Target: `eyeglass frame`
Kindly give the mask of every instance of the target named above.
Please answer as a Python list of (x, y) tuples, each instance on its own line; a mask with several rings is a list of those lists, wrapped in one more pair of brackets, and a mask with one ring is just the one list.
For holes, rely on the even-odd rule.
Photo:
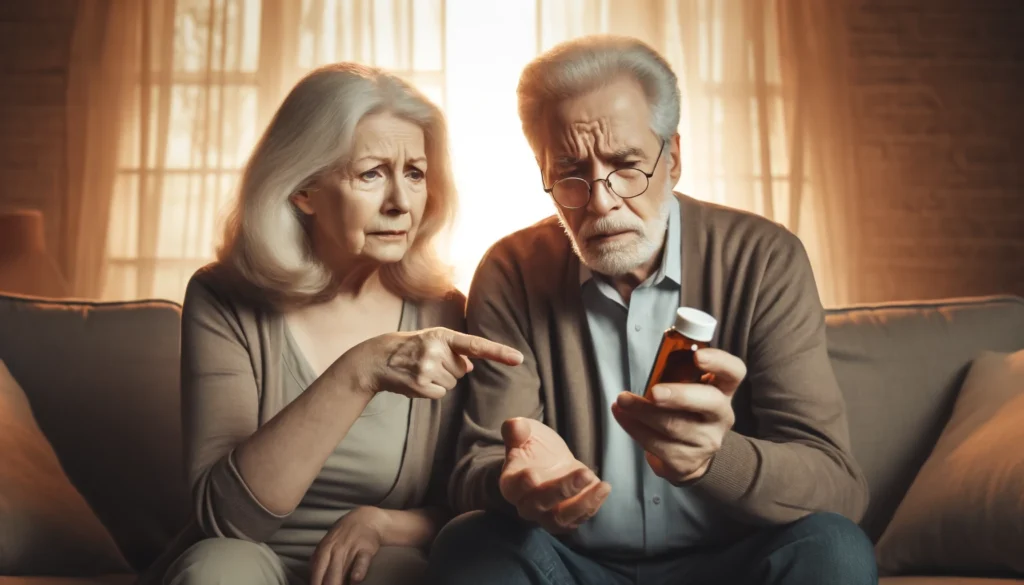
[[(543, 186), (544, 179), (542, 170), (542, 185), (544, 192), (550, 195), (556, 204), (565, 209), (580, 209), (586, 207), (590, 202), (592, 198), (594, 185), (598, 182), (604, 182), (608, 191), (621, 199), (632, 199), (643, 195), (649, 188), (651, 179), (655, 173), (667, 141), (662, 139), (658, 155), (652, 169), (649, 173), (642, 170), (636, 167), (628, 167), (626, 168), (640, 171), (647, 179), (647, 185), (640, 193), (626, 197), (619, 195), (611, 186), (609, 180), (611, 175), (626, 169), (616, 169), (608, 173), (604, 179), (598, 178), (591, 181), (578, 177), (564, 177), (553, 182), (550, 188)], [(566, 206), (559, 202), (557, 198), (553, 195), (553, 191), (558, 183), (566, 180), (575, 180), (582, 181), (588, 186), (588, 196), (586, 201), (582, 205), (576, 206)]]

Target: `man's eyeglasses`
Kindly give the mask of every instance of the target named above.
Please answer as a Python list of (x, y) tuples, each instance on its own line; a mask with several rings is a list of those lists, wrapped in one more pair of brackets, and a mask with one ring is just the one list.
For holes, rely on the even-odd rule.
[(552, 196), (555, 202), (562, 207), (568, 209), (577, 209), (587, 206), (590, 200), (594, 184), (600, 181), (604, 182), (609, 190), (621, 199), (633, 198), (643, 194), (648, 189), (650, 180), (656, 169), (666, 142), (662, 140), (658, 156), (652, 169), (649, 173), (633, 167), (618, 169), (609, 173), (605, 179), (596, 179), (592, 182), (578, 177), (568, 177), (557, 180), (550, 188), (545, 187), (544, 191)]

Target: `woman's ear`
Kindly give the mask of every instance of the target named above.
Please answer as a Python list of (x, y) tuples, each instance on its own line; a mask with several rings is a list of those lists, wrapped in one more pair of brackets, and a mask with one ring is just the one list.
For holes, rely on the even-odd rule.
[(289, 198), (292, 203), (303, 213), (307, 215), (314, 215), (314, 210), (311, 204), (308, 190), (303, 189), (292, 194)]

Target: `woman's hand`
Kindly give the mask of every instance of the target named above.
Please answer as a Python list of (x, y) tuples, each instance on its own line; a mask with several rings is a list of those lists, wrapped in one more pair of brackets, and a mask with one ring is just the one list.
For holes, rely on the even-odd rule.
[(510, 347), (479, 337), (439, 327), (413, 332), (399, 332), (380, 335), (357, 345), (347, 352), (332, 366), (343, 370), (349, 375), (354, 375), (357, 387), (373, 393), (387, 391), (414, 397), (437, 399), (442, 397), (457, 384), (458, 380), (474, 368), (469, 358), (487, 359), (513, 366), (520, 364), (524, 358), (520, 352)]
[(365, 577), (374, 556), (380, 549), (389, 520), (387, 512), (375, 507), (366, 506), (352, 510), (335, 523), (318, 545), (310, 561), (311, 578), (310, 585), (343, 585), (360, 583)]

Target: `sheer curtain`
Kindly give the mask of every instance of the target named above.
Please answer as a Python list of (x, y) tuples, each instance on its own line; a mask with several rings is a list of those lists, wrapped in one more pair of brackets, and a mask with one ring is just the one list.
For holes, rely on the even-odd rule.
[(666, 26), (663, 49), (680, 76), (685, 114), (680, 128), (684, 144), (684, 172), (679, 189), (696, 196), (763, 215), (797, 234), (807, 248), (823, 302), (828, 306), (844, 305), (852, 300), (849, 279), (856, 259), (845, 237), (855, 187), (845, 146), (851, 143), (848, 130), (839, 122), (846, 119), (842, 73), (842, 26), (839, 3), (810, 0), (756, 0), (752, 2), (695, 0), (663, 3)]
[(111, 208), (111, 198), (119, 162), (118, 146), (129, 115), (128, 100), (134, 85), (133, 73), (137, 68), (139, 39), (137, 29), (141, 5), (133, 0), (83, 0), (78, 4), (71, 46), (67, 95), (67, 191), (62, 219), (59, 259), (71, 296), (93, 299), (102, 293), (108, 260), (105, 246)]
[(515, 88), (521, 68), (539, 51), (578, 35), (605, 32), (637, 36), (664, 53), (679, 76), (683, 97), (682, 138), (684, 170), (678, 189), (693, 196), (762, 214), (798, 233), (808, 249), (826, 304), (847, 302), (851, 264), (842, 215), (853, 213), (848, 194), (854, 192), (843, 124), (842, 80), (835, 71), (843, 54), (835, 36), (841, 28), (834, 9), (811, 0), (739, 2), (728, 0), (524, 0), (157, 0), (145, 3), (138, 16), (144, 42), (128, 100), (128, 121), (121, 136), (106, 242), (105, 298), (181, 297), (189, 274), (211, 259), (221, 218), (249, 149), (287, 90), (307, 70), (330, 61), (353, 60), (381, 66), (409, 79), (445, 109), (451, 130), (453, 162), (460, 193), (460, 216), (447, 250), (461, 288), (466, 288), (481, 254), (498, 238), (553, 213), (516, 115)]
[(433, 98), (443, 104), (443, 0), (376, 2), (366, 0), (155, 0), (144, 3), (136, 24), (141, 32), (141, 60), (131, 92), (129, 122), (123, 131), (107, 233), (107, 265), (104, 298), (160, 297), (180, 300), (189, 275), (212, 258), (222, 220), (248, 154), (283, 97), (298, 78), (320, 64), (341, 60), (356, 60), (385, 67), (411, 80)]

